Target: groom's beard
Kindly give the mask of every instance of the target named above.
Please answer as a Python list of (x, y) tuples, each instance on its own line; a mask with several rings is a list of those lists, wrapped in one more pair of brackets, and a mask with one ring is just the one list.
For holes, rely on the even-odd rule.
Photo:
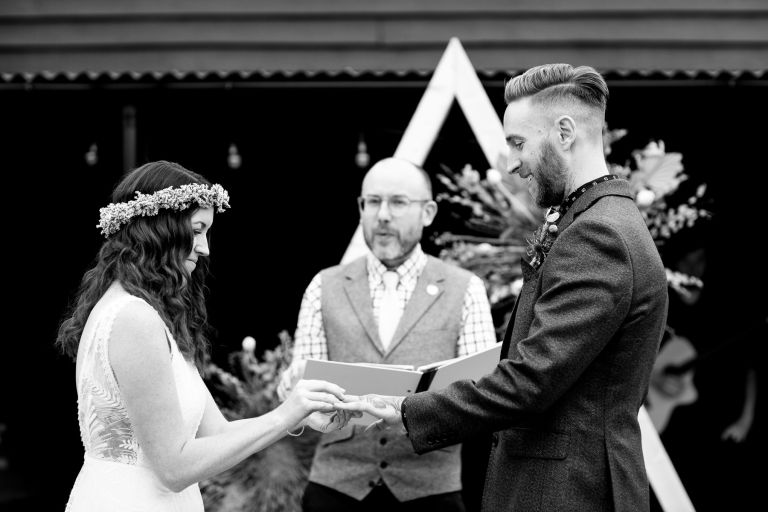
[(542, 143), (541, 155), (532, 174), (536, 183), (537, 187), (534, 199), (537, 205), (545, 208), (561, 204), (564, 199), (565, 188), (566, 168), (564, 160), (556, 151), (554, 147), (550, 141), (547, 140)]

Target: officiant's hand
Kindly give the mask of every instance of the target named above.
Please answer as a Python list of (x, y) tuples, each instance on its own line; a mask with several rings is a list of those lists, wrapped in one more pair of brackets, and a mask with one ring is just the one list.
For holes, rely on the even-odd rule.
[(306, 360), (294, 360), (288, 368), (282, 374), (277, 390), (278, 397), (281, 401), (285, 401), (288, 396), (295, 386), (297, 382), (303, 378), (306, 366)]
[(381, 395), (369, 394), (360, 396), (346, 395), (344, 401), (335, 405), (336, 409), (343, 411), (355, 411), (363, 413), (368, 413), (380, 419), (366, 427), (366, 431), (372, 428), (381, 429), (388, 429), (394, 427), (400, 428), (404, 434), (405, 430), (402, 420), (401, 407), (405, 397), (399, 396), (387, 396)]

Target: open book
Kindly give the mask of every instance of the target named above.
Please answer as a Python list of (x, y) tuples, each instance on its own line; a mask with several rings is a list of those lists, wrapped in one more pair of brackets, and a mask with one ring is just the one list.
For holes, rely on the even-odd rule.
[[(345, 389), (347, 394), (356, 395), (374, 394), (396, 396), (404, 396), (423, 391), (441, 389), (458, 380), (467, 379), (476, 380), (493, 371), (499, 361), (502, 342), (498, 342), (489, 348), (472, 354), (416, 367), (405, 365), (395, 365), (364, 363), (349, 363), (312, 359), (307, 359), (304, 378), (324, 380), (335, 383)], [(352, 423), (367, 424), (375, 420), (365, 414), (362, 421), (353, 419)]]

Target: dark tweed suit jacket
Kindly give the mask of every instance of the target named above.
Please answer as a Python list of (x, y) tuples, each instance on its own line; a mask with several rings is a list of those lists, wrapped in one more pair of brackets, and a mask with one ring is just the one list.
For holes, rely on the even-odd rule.
[(483, 433), (492, 434), (491, 449), (483, 496), (483, 511), (632, 511), (649, 509), (648, 482), (644, 466), (637, 415), (645, 395), (666, 320), (668, 298), (665, 271), (652, 238), (634, 202), (630, 187), (623, 179), (600, 183), (581, 195), (559, 222), (559, 234), (542, 266), (536, 271), (524, 263), (525, 281), (502, 346), (502, 358), (494, 372), (476, 382), (464, 380), (438, 392), (419, 393), (407, 398), (403, 405), (410, 438), (417, 453), (434, 450)]

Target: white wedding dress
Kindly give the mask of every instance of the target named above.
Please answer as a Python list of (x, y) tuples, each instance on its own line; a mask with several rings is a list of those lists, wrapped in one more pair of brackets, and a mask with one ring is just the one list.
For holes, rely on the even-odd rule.
[[(84, 328), (78, 353), (79, 367), (76, 377), (78, 397), (78, 413), (81, 436), (85, 451), (84, 463), (72, 489), (66, 510), (70, 512), (108, 511), (112, 512), (165, 511), (203, 512), (203, 503), (198, 485), (194, 484), (180, 492), (173, 492), (163, 485), (150, 466), (136, 437), (108, 358), (108, 341), (114, 319), (123, 306), (129, 302), (143, 300), (127, 293), (120, 286), (113, 286), (94, 307)], [(166, 327), (171, 352), (172, 364), (187, 439), (194, 439), (201, 420), (206, 400), (205, 386), (194, 365), (184, 359), (170, 333)]]

